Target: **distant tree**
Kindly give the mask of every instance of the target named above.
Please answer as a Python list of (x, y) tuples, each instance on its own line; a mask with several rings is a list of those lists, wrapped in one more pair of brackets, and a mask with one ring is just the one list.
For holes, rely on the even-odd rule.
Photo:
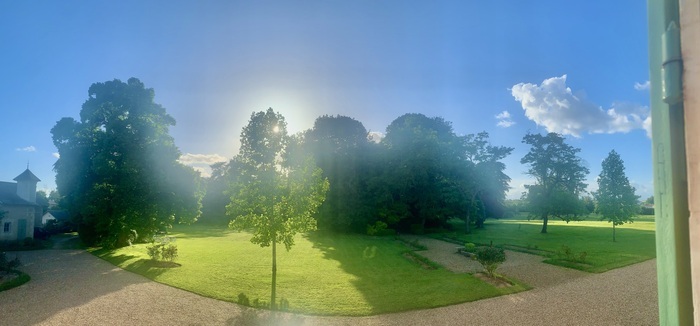
[(61, 204), (62, 198), (59, 193), (55, 188), (53, 191), (52, 189), (48, 196), (49, 205), (49, 209), (54, 209), (58, 207), (61, 207)]
[(58, 190), (64, 197), (62, 203), (77, 223), (81, 239), (88, 245), (100, 244), (109, 247), (125, 246), (138, 238), (148, 239), (159, 230), (167, 230), (175, 222), (186, 223), (195, 221), (200, 212), (202, 194), (199, 187), (200, 176), (193, 169), (178, 162), (180, 153), (167, 129), (176, 123), (162, 106), (154, 102), (155, 93), (136, 78), (130, 78), (127, 83), (116, 80), (91, 85), (88, 92), (89, 97), (80, 110), (80, 122), (70, 118), (62, 118), (51, 130), (54, 144), (58, 149), (60, 157), (54, 166)]
[(549, 217), (554, 216), (566, 221), (574, 220), (583, 210), (583, 204), (579, 197), (586, 187), (584, 180), (589, 171), (577, 154), (580, 150), (565, 143), (561, 135), (554, 133), (550, 133), (545, 136), (538, 134), (528, 134), (524, 137), (522, 142), (531, 146), (530, 150), (521, 160), (521, 164), (530, 165), (527, 173), (535, 178), (536, 184), (526, 186), (527, 191), (523, 197), (528, 203), (531, 214), (542, 219), (544, 224), (540, 233), (547, 233), (547, 226)]
[(212, 173), (210, 177), (204, 180), (206, 192), (202, 200), (202, 214), (198, 222), (219, 225), (228, 225), (230, 219), (226, 213), (226, 206), (231, 202), (231, 195), (228, 190), (231, 184), (236, 182), (241, 174), (240, 167), (237, 157), (235, 157), (228, 162), (221, 162), (211, 165)]
[(592, 197), (588, 196), (584, 196), (582, 199), (585, 210), (585, 213), (590, 214), (595, 212), (596, 205), (594, 200)]
[(654, 196), (651, 196), (645, 200), (644, 203), (651, 205), (654, 205)]
[(613, 224), (613, 241), (616, 241), (615, 232), (615, 226), (634, 221), (631, 219), (638, 213), (638, 202), (639, 196), (635, 195), (635, 188), (631, 186), (628, 179), (625, 174), (624, 162), (616, 151), (612, 150), (607, 157), (602, 163), (602, 170), (598, 179), (598, 185), (599, 189), (595, 193), (596, 200), (598, 204), (597, 209), (598, 213), (601, 214), (601, 220), (607, 220)]
[(241, 164), (241, 177), (231, 188), (231, 202), (227, 207), (227, 214), (234, 219), (230, 223), (230, 227), (240, 230), (252, 230), (253, 236), (250, 241), (263, 247), (272, 246), (272, 273), (271, 308), (276, 309), (276, 278), (277, 274), (276, 247), (278, 243), (283, 243), (289, 252), (294, 243), (294, 237), (297, 233), (310, 231), (316, 229), (316, 220), (312, 217), (324, 200), (329, 186), (328, 181), (322, 178), (322, 171), (315, 166), (311, 158), (297, 152), (302, 140), (297, 137), (288, 137), (284, 117), (270, 108), (265, 112), (253, 113), (248, 124), (241, 133), (241, 146), (238, 158)]
[(48, 210), (49, 206), (49, 200), (47, 195), (45, 191), (44, 190), (40, 190), (36, 192), (36, 204), (42, 207), (42, 214), (47, 212), (46, 211)]

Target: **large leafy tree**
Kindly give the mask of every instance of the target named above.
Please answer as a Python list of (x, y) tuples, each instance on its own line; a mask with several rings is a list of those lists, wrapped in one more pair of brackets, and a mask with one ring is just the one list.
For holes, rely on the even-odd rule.
[(177, 222), (194, 222), (199, 215), (201, 196), (198, 173), (177, 161), (180, 153), (169, 133), (169, 127), (175, 124), (175, 120), (167, 114), (165, 108), (154, 102), (154, 90), (146, 87), (137, 78), (130, 78), (126, 83), (116, 80), (93, 84), (89, 89), (87, 99), (80, 112), (80, 121), (70, 118), (62, 118), (52, 129), (53, 141), (58, 150), (60, 157), (54, 166), (58, 190), (64, 197), (62, 203), (79, 225), (79, 233), (83, 241), (90, 245), (101, 244), (110, 247), (124, 246), (140, 237), (147, 239), (159, 230), (165, 230)]
[(505, 194), (509, 187), (510, 177), (504, 173), (505, 165), (501, 160), (508, 156), (514, 149), (510, 147), (500, 146), (494, 146), (490, 144), (488, 133), (483, 132), (476, 134), (472, 134), (464, 136), (464, 141), (465, 147), (468, 176), (463, 180), (467, 182), (464, 186), (469, 196), (468, 206), (466, 217), (466, 230), (469, 232), (470, 223), (472, 212), (477, 211), (481, 211), (481, 216), (475, 220), (476, 227), (481, 227), (487, 216), (487, 210), (494, 212), (503, 212), (504, 208)]
[(597, 203), (597, 211), (601, 216), (601, 220), (607, 220), (613, 224), (613, 241), (616, 241), (615, 232), (615, 226), (623, 224), (627, 222), (632, 222), (632, 218), (637, 214), (639, 196), (635, 195), (635, 188), (631, 186), (625, 172), (624, 162), (616, 151), (612, 150), (602, 162), (602, 170), (598, 179), (598, 190), (594, 193)]
[(304, 146), (314, 159), (319, 168), (323, 170), (323, 176), (329, 180), (330, 188), (325, 201), (319, 209), (318, 220), (319, 228), (326, 228), (338, 231), (359, 231), (364, 229), (367, 222), (369, 205), (364, 196), (370, 174), (367, 170), (368, 162), (368, 133), (364, 126), (357, 120), (344, 116), (329, 116), (325, 115), (316, 119), (313, 127), (304, 135)]
[(442, 226), (449, 218), (458, 216), (465, 208), (463, 199), (455, 189), (455, 183), (451, 182), (455, 169), (464, 167), (465, 156), (463, 140), (455, 134), (450, 123), (439, 117), (429, 118), (422, 114), (411, 113), (398, 117), (388, 126), (386, 136), (382, 141), (386, 151), (385, 162), (385, 174), (382, 181), (386, 184), (388, 189), (381, 213), (389, 224), (396, 223), (399, 228), (410, 228), (414, 231), (433, 226)]
[(324, 200), (329, 186), (327, 180), (322, 178), (322, 171), (315, 166), (312, 159), (299, 151), (302, 140), (298, 137), (288, 137), (284, 117), (270, 108), (264, 112), (253, 113), (248, 124), (241, 133), (241, 148), (237, 158), (241, 165), (241, 175), (237, 182), (232, 184), (231, 192), (231, 202), (227, 207), (227, 214), (233, 218), (229, 226), (239, 230), (249, 230), (254, 233), (250, 241), (263, 247), (272, 246), (272, 273), (271, 306), (274, 310), (276, 303), (276, 283), (277, 269), (276, 256), (277, 244), (283, 243), (287, 251), (294, 245), (294, 237), (297, 233), (310, 231), (316, 229), (316, 221), (313, 216)]
[(546, 135), (534, 134), (525, 135), (522, 142), (531, 146), (530, 150), (521, 160), (521, 164), (529, 165), (527, 173), (535, 178), (536, 184), (526, 186), (527, 191), (525, 197), (529, 205), (531, 213), (543, 220), (543, 226), (540, 233), (547, 233), (548, 220), (551, 215), (566, 221), (576, 218), (584, 209), (580, 196), (585, 190), (586, 186), (584, 180), (589, 171), (582, 160), (577, 154), (580, 150), (565, 143), (563, 137), (556, 133), (550, 133)]

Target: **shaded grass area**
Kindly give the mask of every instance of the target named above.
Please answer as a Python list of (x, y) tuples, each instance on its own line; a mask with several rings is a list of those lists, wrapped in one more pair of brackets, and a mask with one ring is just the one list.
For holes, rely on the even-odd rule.
[[(505, 288), (497, 288), (468, 274), (455, 274), (439, 266), (435, 269), (426, 269), (422, 263), (404, 256), (412, 249), (391, 237), (379, 237), (313, 233), (295, 238), (296, 244), (290, 252), (278, 249), (278, 278), (277, 297), (289, 300), (289, 311), (319, 315), (366, 315), (442, 306), (481, 299), (526, 290), (526, 286), (519, 284)], [(243, 293), (252, 301), (257, 299), (269, 302), (271, 275), (271, 250), (249, 243), (250, 234), (233, 232), (226, 229), (198, 226), (179, 226), (171, 234), (176, 237), (179, 257), (176, 261), (182, 266), (171, 268), (160, 268), (149, 261), (144, 243), (115, 250), (89, 249), (96, 255), (114, 264), (157, 281), (216, 299), (236, 302), (239, 294)]]
[(612, 225), (607, 222), (595, 220), (593, 216), (590, 220), (579, 221), (567, 223), (557, 220), (549, 220), (548, 233), (544, 234), (540, 233), (542, 221), (521, 219), (488, 220), (483, 229), (473, 229), (471, 235), (463, 232), (464, 222), (457, 220), (450, 221), (455, 231), (430, 235), (435, 238), (449, 240), (459, 243), (472, 242), (478, 244), (493, 244), (512, 250), (541, 255), (548, 258), (545, 262), (585, 271), (598, 273), (655, 258), (655, 224), (653, 218), (643, 217), (632, 223), (616, 227), (617, 241), (612, 242)]
[(11, 289), (26, 283), (31, 279), (29, 275), (20, 271), (15, 270), (8, 272), (11, 273), (18, 275), (8, 281), (0, 282), (0, 292)]

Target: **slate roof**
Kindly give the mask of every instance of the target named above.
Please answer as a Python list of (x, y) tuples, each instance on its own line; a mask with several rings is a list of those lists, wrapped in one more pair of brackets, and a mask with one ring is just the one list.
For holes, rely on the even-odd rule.
[(18, 181), (23, 181), (27, 180), (37, 182), (42, 181), (37, 177), (27, 168), (25, 171), (18, 176), (13, 179), (13, 180)]
[(17, 206), (21, 205), (26, 206), (38, 206), (37, 204), (27, 201), (23, 199), (17, 195), (17, 184), (10, 182), (4, 182), (0, 181), (0, 205), (4, 205)]

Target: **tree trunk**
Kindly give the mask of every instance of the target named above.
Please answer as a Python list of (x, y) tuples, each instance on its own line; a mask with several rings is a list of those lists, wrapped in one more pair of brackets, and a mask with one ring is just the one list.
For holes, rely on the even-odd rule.
[(615, 231), (615, 225), (613, 222), (613, 242), (616, 242)]
[(541, 230), (541, 233), (547, 233), (547, 232), (548, 214), (543, 214), (542, 216), (543, 222), (543, 226)]
[(271, 296), (270, 309), (272, 310), (276, 310), (276, 276), (277, 272), (276, 259), (276, 239), (273, 239), (272, 246), (272, 281)]
[(470, 232), (470, 213), (468, 209), (466, 216), (465, 223), (466, 226), (465, 229), (466, 234), (469, 234)]

